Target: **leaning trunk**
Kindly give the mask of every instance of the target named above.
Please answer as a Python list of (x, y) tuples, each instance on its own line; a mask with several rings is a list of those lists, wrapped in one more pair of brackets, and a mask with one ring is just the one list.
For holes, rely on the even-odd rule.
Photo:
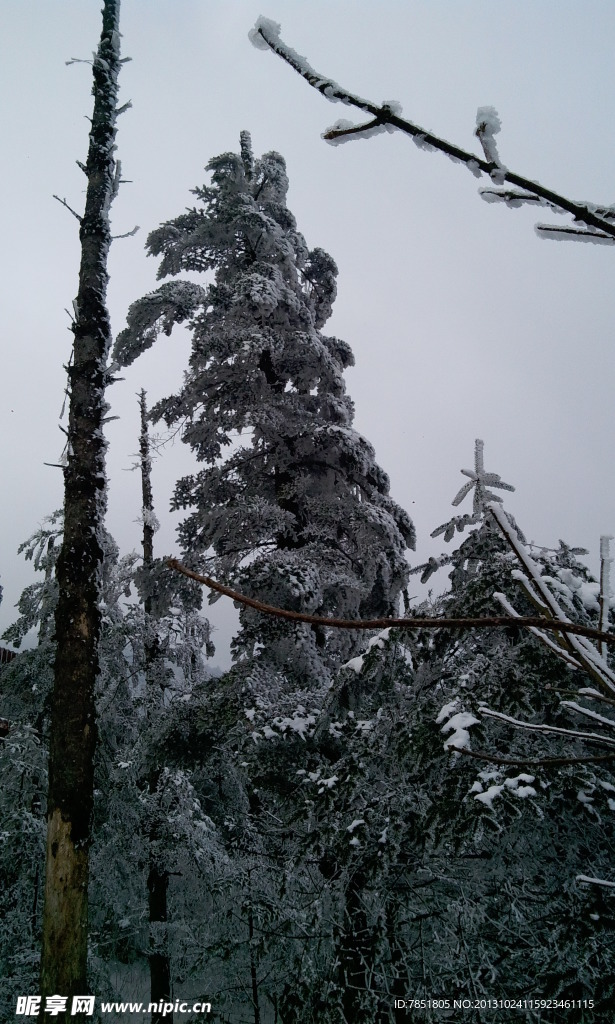
[(48, 819), (41, 983), (42, 996), (59, 994), (67, 998), (66, 1008), (55, 1020), (72, 1020), (72, 996), (87, 994), (87, 899), (93, 799), (93, 769), (96, 738), (95, 699), (100, 625), (99, 594), (102, 559), (101, 533), (105, 510), (105, 443), (102, 431), (105, 410), (106, 365), (112, 338), (106, 302), (108, 252), (110, 243), (109, 209), (119, 181), (114, 155), (119, 59), (119, 0), (104, 0), (102, 36), (93, 64), (94, 109), (85, 172), (88, 180), (84, 215), (80, 219), (81, 261), (73, 331), (75, 335), (72, 363), (69, 369), (70, 401), (67, 462), (65, 472), (64, 535), (57, 567), (59, 597), (54, 624), (57, 644), (50, 742)]

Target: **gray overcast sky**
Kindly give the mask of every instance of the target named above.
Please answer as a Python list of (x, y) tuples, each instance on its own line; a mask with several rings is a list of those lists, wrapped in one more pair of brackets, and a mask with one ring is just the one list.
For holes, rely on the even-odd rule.
[[(405, 116), (466, 148), (480, 150), (473, 134), (477, 106), (494, 105), (504, 125), (498, 140), (501, 159), (511, 168), (571, 197), (612, 204), (615, 157), (611, 116), (615, 86), (615, 5), (607, 0), (498, 0), (353, 0), (122, 0), (123, 55), (133, 57), (121, 73), (121, 101), (134, 105), (119, 121), (118, 150), (128, 180), (113, 208), (113, 231), (142, 230), (112, 246), (109, 300), (115, 334), (121, 330), (129, 303), (155, 286), (156, 263), (142, 249), (148, 232), (192, 203), (189, 189), (205, 181), (204, 166), (212, 156), (237, 147), (240, 129), (250, 129), (256, 154), (275, 148), (285, 156), (291, 184), (289, 204), (309, 245), (328, 250), (339, 264), (339, 298), (327, 330), (352, 344), (357, 362), (346, 378), (356, 405), (356, 426), (374, 445), (395, 497), (413, 516), (418, 534), (417, 562), (442, 549), (428, 533), (451, 515), (451, 499), (463, 481), (458, 470), (472, 465), (474, 438), (484, 438), (486, 466), (518, 489), (505, 500), (528, 537), (548, 546), (565, 541), (590, 547), (596, 569), (599, 533), (615, 532), (615, 481), (610, 454), (615, 380), (613, 252), (609, 247), (538, 240), (532, 226), (549, 212), (493, 207), (478, 198), (476, 178), (441, 155), (421, 152), (406, 137), (387, 135), (334, 148), (319, 139), (326, 126), (352, 112), (327, 102), (272, 54), (254, 50), (246, 35), (260, 13), (282, 23), (282, 37), (320, 71), (368, 99), (401, 101)], [(86, 158), (91, 79), (90, 65), (63, 62), (92, 55), (100, 32), (100, 0), (4, 0), (0, 59), (1, 133), (3, 149), (1, 355), (3, 398), (0, 408), (0, 578), (5, 589), (0, 629), (12, 622), (18, 593), (33, 577), (15, 549), (62, 500), (61, 473), (42, 464), (59, 460), (63, 437), (57, 428), (71, 343), (66, 311), (77, 289), (78, 222), (51, 197), (55, 192), (80, 211), (85, 181), (74, 160)], [(180, 331), (143, 356), (108, 393), (116, 420), (109, 425), (109, 526), (123, 552), (139, 546), (140, 480), (129, 470), (138, 444), (137, 390), (145, 386), (152, 402), (173, 392), (187, 363), (188, 340)], [(157, 538), (159, 554), (173, 550), (176, 519), (166, 513), (173, 482), (194, 465), (179, 440), (155, 465), (155, 501), (164, 526)], [(224, 664), (227, 626), (221, 625), (217, 661)]]

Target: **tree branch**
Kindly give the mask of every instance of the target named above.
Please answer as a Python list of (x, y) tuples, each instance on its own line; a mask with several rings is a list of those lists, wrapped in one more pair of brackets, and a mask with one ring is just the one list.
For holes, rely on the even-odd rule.
[(82, 222), (82, 216), (80, 215), (74, 210), (69, 205), (65, 199), (61, 199), (56, 195), (54, 193), (53, 197), (62, 205), (74, 215), (81, 225)]
[(187, 568), (176, 559), (167, 559), (167, 565), (172, 569), (239, 603), (264, 613), (288, 620), (342, 629), (381, 629), (393, 627), (402, 629), (437, 628), (455, 629), (511, 627), (538, 628), (566, 634), (571, 633), (598, 640), (615, 646), (615, 636), (597, 629), (559, 620), (555, 621), (538, 616), (534, 617), (495, 616), (475, 618), (439, 618), (429, 617), (362, 619), (352, 620), (331, 618), (287, 610), (272, 606), (242, 594), (206, 576), (201, 575)]
[(484, 751), (474, 751), (464, 747), (447, 746), (447, 749), (483, 761), (506, 766), (559, 766), (567, 764), (589, 763), (606, 761), (615, 759), (615, 753), (591, 756), (542, 758), (538, 759), (506, 758)]
[[(597, 229), (601, 235), (592, 234), (591, 241), (615, 240), (615, 225), (608, 220), (613, 214), (609, 209), (602, 215), (602, 208), (594, 204), (575, 202), (493, 161), (489, 161), (465, 150), (399, 116), (397, 104), (377, 104), (353, 94), (331, 79), (315, 71), (304, 58), (281, 40), (278, 24), (260, 16), (250, 34), (250, 39), (257, 48), (270, 49), (329, 100), (357, 108), (371, 115), (372, 120), (364, 125), (352, 125), (346, 122), (334, 125), (321, 135), (325, 140), (334, 144), (347, 138), (361, 137), (379, 130), (398, 130), (411, 137), (420, 148), (437, 150), (444, 153), (455, 162), (464, 163), (476, 176), (487, 175), (497, 184), (508, 183), (524, 190), (527, 196), (516, 196), (517, 201), (543, 201), (555, 209), (571, 214), (575, 221)], [(547, 237), (553, 230), (545, 232), (542, 224), (539, 233)], [(586, 232), (576, 232), (573, 236), (586, 235)], [(498, 195), (491, 191), (490, 198)], [(571, 234), (570, 230), (563, 229), (566, 234)], [(509, 194), (505, 193), (502, 198), (507, 199)]]

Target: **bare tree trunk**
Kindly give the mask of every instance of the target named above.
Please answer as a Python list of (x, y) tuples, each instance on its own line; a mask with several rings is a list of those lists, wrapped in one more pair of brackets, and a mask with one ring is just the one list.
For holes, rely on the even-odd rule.
[[(150, 818), (148, 839), (150, 845), (148, 882), (149, 936), (150, 1002), (159, 1005), (171, 1002), (171, 973), (168, 946), (168, 904), (167, 899), (169, 874), (166, 870), (158, 849), (162, 822), (158, 804), (157, 789), (160, 771), (157, 767), (149, 772), (148, 785), (150, 797)], [(142, 390), (139, 397), (141, 426), (140, 439), (140, 454), (143, 518), (143, 561), (146, 568), (153, 563), (154, 511), (151, 478), (151, 461), (147, 421), (146, 392)], [(152, 617), (153, 605), (151, 594), (147, 593), (144, 600), (144, 608), (146, 621), (145, 666), (148, 708), (153, 703), (156, 683), (152, 673), (158, 654), (157, 637)], [(151, 1016), (151, 1024), (173, 1023), (173, 1013), (163, 1016), (162, 1011), (154, 1011)]]
[(73, 362), (69, 369), (70, 397), (67, 464), (65, 474), (64, 535), (57, 567), (59, 597), (55, 620), (57, 646), (50, 743), (48, 821), (41, 982), (41, 995), (59, 994), (68, 998), (66, 1010), (54, 1019), (61, 1022), (71, 1019), (72, 996), (87, 994), (87, 940), (89, 853), (93, 799), (93, 767), (96, 738), (94, 690), (98, 667), (98, 649), (100, 629), (99, 582), (102, 559), (101, 532), (105, 511), (105, 443), (102, 431), (105, 412), (106, 365), (112, 338), (106, 302), (108, 252), (111, 239), (108, 213), (119, 182), (119, 167), (114, 158), (119, 67), (119, 0), (104, 0), (102, 34), (93, 65), (94, 108), (85, 173), (88, 180), (84, 215), (80, 219), (81, 262), (75, 312)]

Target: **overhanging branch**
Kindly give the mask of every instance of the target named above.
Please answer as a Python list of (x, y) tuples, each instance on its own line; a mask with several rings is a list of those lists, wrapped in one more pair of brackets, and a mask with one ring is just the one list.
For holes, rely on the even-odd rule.
[[(398, 105), (393, 103), (377, 104), (351, 93), (332, 79), (315, 71), (306, 60), (280, 38), (278, 24), (260, 16), (250, 34), (250, 39), (257, 48), (270, 50), (276, 54), (329, 100), (357, 108), (371, 116), (372, 120), (362, 125), (351, 125), (347, 122), (335, 125), (323, 133), (323, 139), (334, 144), (347, 138), (366, 137), (379, 129), (398, 130), (411, 137), (420, 148), (437, 150), (444, 153), (455, 162), (462, 162), (478, 177), (485, 175), (498, 185), (508, 183), (524, 190), (524, 194), (515, 196), (517, 202), (537, 201), (556, 210), (571, 214), (575, 221), (598, 230), (599, 234), (566, 230), (556, 232), (561, 236), (600, 242), (615, 242), (615, 225), (611, 221), (614, 211), (607, 209), (602, 217), (602, 208), (594, 204), (573, 201), (538, 183), (514, 172), (493, 160), (486, 160), (455, 145), (400, 116)], [(555, 236), (555, 231), (546, 232), (541, 224), (539, 234), (544, 237)], [(487, 197), (492, 201), (500, 197), (490, 189)], [(503, 201), (510, 201), (510, 192), (502, 193)]]
[(539, 616), (531, 617), (496, 616), (474, 618), (441, 618), (429, 617), (362, 619), (352, 620), (305, 614), (272, 606), (240, 593), (208, 577), (194, 572), (175, 559), (168, 559), (167, 564), (170, 568), (207, 587), (261, 613), (292, 621), (340, 629), (383, 629), (391, 627), (405, 629), (455, 629), (513, 627), (538, 628), (564, 634), (571, 633), (598, 640), (615, 647), (615, 636), (600, 630), (560, 620), (556, 621)]

